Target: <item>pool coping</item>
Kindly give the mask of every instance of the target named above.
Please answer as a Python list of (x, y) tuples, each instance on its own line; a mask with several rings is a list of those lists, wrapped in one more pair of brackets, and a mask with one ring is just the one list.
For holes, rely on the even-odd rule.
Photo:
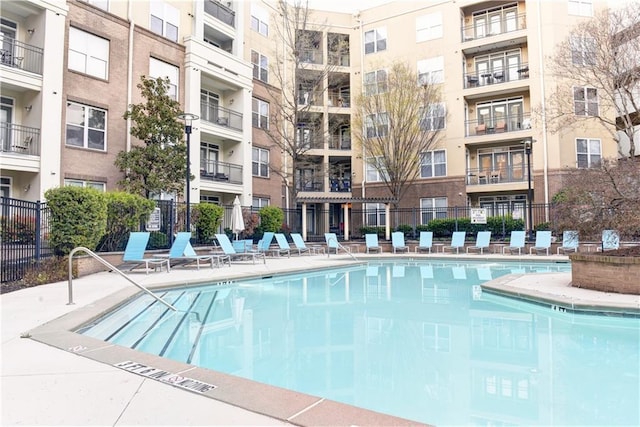
[[(202, 392), (186, 389), (191, 392), (291, 424), (303, 426), (328, 425), (427, 425), (418, 422), (388, 415), (318, 397), (274, 386), (140, 352), (72, 332), (101, 316), (106, 312), (129, 301), (141, 292), (135, 287), (127, 287), (30, 330), (27, 337), (35, 341), (112, 366), (129, 361), (154, 369), (160, 370), (207, 385), (217, 386)], [(566, 257), (558, 258), (548, 258), (481, 256), (428, 256), (416, 254), (359, 254), (357, 262), (345, 256), (335, 256), (325, 265), (305, 269), (305, 271), (322, 270), (332, 267), (361, 265), (370, 261), (409, 258), (413, 260), (436, 260), (440, 262), (463, 261), (498, 262), (568, 262)], [(556, 302), (582, 306), (561, 296), (553, 297), (548, 294), (512, 289), (511, 283), (530, 275), (510, 275), (488, 282), (487, 292), (498, 290), (518, 299), (532, 298), (545, 303)], [(149, 289), (200, 285), (204, 283), (217, 282), (221, 284), (267, 276), (263, 273), (232, 272), (231, 268), (223, 278), (190, 280), (173, 280), (158, 284), (148, 284)], [(284, 275), (300, 271), (300, 266), (287, 266), (273, 270), (270, 274)], [(612, 307), (606, 304), (595, 304), (599, 307)], [(569, 278), (571, 273), (557, 273)], [(164, 382), (175, 387), (185, 389), (177, 385)]]

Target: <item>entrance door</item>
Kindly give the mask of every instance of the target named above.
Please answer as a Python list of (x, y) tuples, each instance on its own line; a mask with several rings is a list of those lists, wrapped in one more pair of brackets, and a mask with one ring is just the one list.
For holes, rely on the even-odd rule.
[(0, 149), (5, 152), (11, 151), (11, 133), (12, 127), (13, 105), (13, 99), (5, 97), (0, 97), (0, 122), (2, 126), (0, 133)]

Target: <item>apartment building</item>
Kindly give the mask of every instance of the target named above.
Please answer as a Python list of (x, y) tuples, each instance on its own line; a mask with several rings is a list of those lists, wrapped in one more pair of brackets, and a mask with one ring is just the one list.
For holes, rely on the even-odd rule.
[[(194, 179), (190, 186), (191, 199), (230, 204), (237, 193), (244, 205), (305, 206), (308, 230), (336, 227), (349, 218), (349, 208), (382, 209), (389, 199), (379, 173), (368, 162), (351, 133), (354, 95), (382, 83), (389, 63), (403, 61), (415, 68), (420, 76), (440, 84), (444, 102), (429, 111), (428, 123), (443, 133), (438, 145), (422, 156), (421, 174), (401, 201), (400, 207), (420, 207), (422, 223), (440, 215), (444, 207), (481, 206), (493, 213), (523, 210), (530, 181), (535, 202), (548, 203), (562, 185), (562, 173), (568, 168), (583, 167), (616, 154), (616, 145), (599, 127), (551, 130), (544, 103), (556, 83), (544, 63), (573, 25), (608, 5), (602, 0), (530, 1), (398, 1), (352, 13), (313, 11), (298, 70), (289, 70), (285, 84), (273, 78), (274, 69), (292, 66), (278, 56), (285, 48), (274, 29), (281, 19), (273, 2), (163, 1), (24, 1), (7, 2), (2, 9), (3, 46), (2, 73), (2, 195), (33, 200), (42, 199), (45, 189), (60, 185), (89, 185), (106, 190), (116, 189), (121, 175), (112, 164), (117, 153), (138, 142), (131, 139), (122, 116), (129, 104), (141, 102), (136, 86), (140, 75), (170, 76), (173, 93), (187, 111), (201, 117), (193, 125), (190, 155)], [(266, 133), (279, 91), (295, 91), (301, 115), (294, 132), (307, 149), (305, 167), (295, 170)], [(576, 113), (586, 115), (599, 107), (597, 93), (587, 87), (574, 90)], [(295, 197), (289, 197), (282, 175), (296, 175)], [(531, 141), (531, 178), (524, 141)], [(382, 225), (385, 217), (373, 215), (367, 225)]]

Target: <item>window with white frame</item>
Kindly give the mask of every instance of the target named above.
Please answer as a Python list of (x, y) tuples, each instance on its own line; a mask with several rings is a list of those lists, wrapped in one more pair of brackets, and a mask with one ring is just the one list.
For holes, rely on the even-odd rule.
[(428, 178), (442, 176), (446, 176), (446, 150), (434, 150), (421, 153), (421, 162), (420, 166), (421, 172), (421, 178)]
[(385, 26), (377, 29), (366, 31), (364, 35), (365, 39), (365, 54), (369, 54), (378, 52), (386, 50), (387, 40), (387, 32)]
[(66, 145), (91, 149), (106, 151), (106, 129), (107, 111), (103, 109), (68, 101), (66, 111)]
[(376, 114), (367, 115), (365, 119), (365, 130), (367, 138), (384, 137), (388, 135), (388, 113), (378, 113)]
[(252, 172), (253, 176), (257, 176), (267, 178), (269, 177), (269, 151), (265, 149), (254, 147), (252, 150)]
[(76, 71), (106, 80), (108, 78), (109, 58), (109, 41), (105, 39), (73, 27), (69, 28), (69, 36), (68, 69)]
[(597, 116), (599, 113), (598, 97), (596, 88), (582, 87), (574, 87), (574, 111), (577, 116)]
[(266, 102), (257, 98), (252, 98), (252, 126), (257, 128), (268, 129), (269, 127), (269, 103)]
[(446, 109), (444, 103), (435, 103), (429, 104), (426, 108), (421, 106), (420, 113), (420, 126), (421, 130), (426, 131), (433, 131), (443, 129), (445, 128)]
[(442, 219), (447, 218), (447, 207), (448, 203), (446, 197), (434, 197), (430, 198), (420, 198), (421, 218), (421, 224), (426, 225), (430, 221), (434, 219)]
[(568, 0), (568, 12), (570, 15), (585, 16), (593, 16), (593, 0)]
[(269, 22), (269, 15), (267, 11), (263, 8), (253, 2), (251, 4), (251, 21), (250, 26), (252, 30), (258, 32), (264, 36), (268, 36)]
[(178, 9), (162, 1), (150, 1), (150, 28), (152, 32), (163, 36), (175, 42), (178, 42), (178, 33), (180, 18)]
[(601, 141), (598, 139), (576, 138), (577, 168), (588, 168), (600, 165), (602, 157), (601, 145)]
[(263, 207), (269, 206), (270, 202), (270, 199), (265, 197), (253, 197), (252, 200), (252, 207), (255, 209), (259, 209)]
[(168, 96), (174, 100), (178, 100), (179, 74), (179, 68), (173, 65), (152, 57), (151, 56), (149, 67), (149, 76), (155, 78), (168, 78), (169, 80)]
[(364, 80), (364, 90), (365, 96), (369, 96), (383, 93), (387, 92), (388, 87), (387, 84), (387, 70), (377, 70), (375, 71), (365, 73)]
[(381, 156), (373, 157), (367, 159), (366, 166), (366, 182), (379, 182), (383, 181), (386, 174), (386, 169), (383, 163), (383, 160)]
[(451, 335), (450, 326), (445, 324), (429, 323), (423, 323), (423, 349), (428, 350), (434, 350), (442, 352), (449, 352), (451, 345)]
[(418, 71), (418, 82), (420, 85), (431, 84), (438, 84), (444, 82), (444, 56), (439, 56), (418, 61), (417, 65)]
[(251, 60), (253, 67), (253, 78), (257, 79), (266, 83), (268, 83), (268, 58), (256, 51), (252, 50), (251, 53)]
[(593, 65), (595, 64), (596, 47), (594, 38), (586, 37), (572, 36), (570, 39), (571, 56), (573, 64), (582, 66)]
[(442, 13), (439, 12), (416, 17), (416, 43), (443, 37)]
[(385, 226), (386, 222), (386, 214), (385, 205), (382, 203), (366, 203), (364, 204), (366, 219), (366, 226)]
[(0, 197), (11, 197), (11, 193), (12, 179), (11, 177), (0, 177)]
[(104, 192), (106, 191), (106, 183), (97, 181), (92, 181), (76, 179), (64, 179), (64, 186), (73, 186), (87, 188), (93, 188), (99, 191)]
[(203, 193), (201, 193), (200, 196), (200, 201), (203, 202), (210, 203), (218, 205), (220, 205), (220, 200), (219, 196), (215, 196)]

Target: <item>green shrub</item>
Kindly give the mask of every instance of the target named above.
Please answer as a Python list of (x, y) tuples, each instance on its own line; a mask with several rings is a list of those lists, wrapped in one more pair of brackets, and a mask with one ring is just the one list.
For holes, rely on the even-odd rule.
[[(493, 237), (501, 236), (503, 231), (503, 220), (504, 222), (504, 231), (507, 236), (512, 230), (522, 230), (524, 226), (524, 221), (520, 219), (515, 220), (510, 216), (494, 216), (487, 218), (487, 224), (472, 224), (469, 218), (457, 218), (457, 231), (464, 231), (469, 235), (475, 235), (479, 231), (491, 231)], [(446, 219), (435, 219), (430, 221), (426, 226), (422, 225), (417, 227), (417, 231), (432, 231), (435, 237), (450, 237), (456, 229), (456, 218), (448, 218)]]
[(385, 227), (367, 226), (361, 226), (359, 230), (361, 234), (361, 235), (370, 234), (376, 234), (380, 237), (383, 237), (385, 234)]
[(149, 241), (146, 249), (165, 249), (169, 247), (169, 241), (168, 237), (165, 233), (157, 231), (151, 231)]
[[(28, 287), (68, 280), (68, 257), (53, 257), (47, 258), (38, 262), (34, 262), (25, 272), (23, 277), (22, 282)], [(72, 270), (73, 277), (77, 277), (77, 267), (74, 263)]]
[(107, 221), (106, 232), (98, 246), (103, 251), (123, 251), (131, 231), (139, 231), (142, 223), (146, 222), (155, 207), (155, 202), (138, 195), (124, 192), (110, 192), (104, 194), (107, 201)]
[(196, 238), (198, 242), (211, 242), (221, 223), (224, 213), (224, 208), (218, 205), (211, 203), (202, 202), (193, 207), (194, 217), (195, 215), (194, 222), (196, 229)]
[(36, 228), (36, 221), (35, 217), (29, 216), (15, 216), (13, 217), (2, 217), (0, 221), (1, 237), (3, 242), (10, 243), (35, 244)]
[(410, 225), (405, 224), (401, 224), (396, 227), (395, 231), (398, 231), (403, 232), (404, 236), (406, 237), (412, 234), (413, 234), (413, 227)]
[(50, 212), (50, 230), (49, 241), (55, 255), (68, 255), (73, 248), (83, 246), (93, 251), (105, 232), (107, 221), (107, 203), (104, 194), (95, 189), (70, 186), (47, 190), (45, 194)]
[(261, 208), (259, 212), (260, 218), (260, 230), (264, 232), (279, 232), (283, 224), (284, 220), (284, 213), (281, 208), (274, 206), (266, 206)]

